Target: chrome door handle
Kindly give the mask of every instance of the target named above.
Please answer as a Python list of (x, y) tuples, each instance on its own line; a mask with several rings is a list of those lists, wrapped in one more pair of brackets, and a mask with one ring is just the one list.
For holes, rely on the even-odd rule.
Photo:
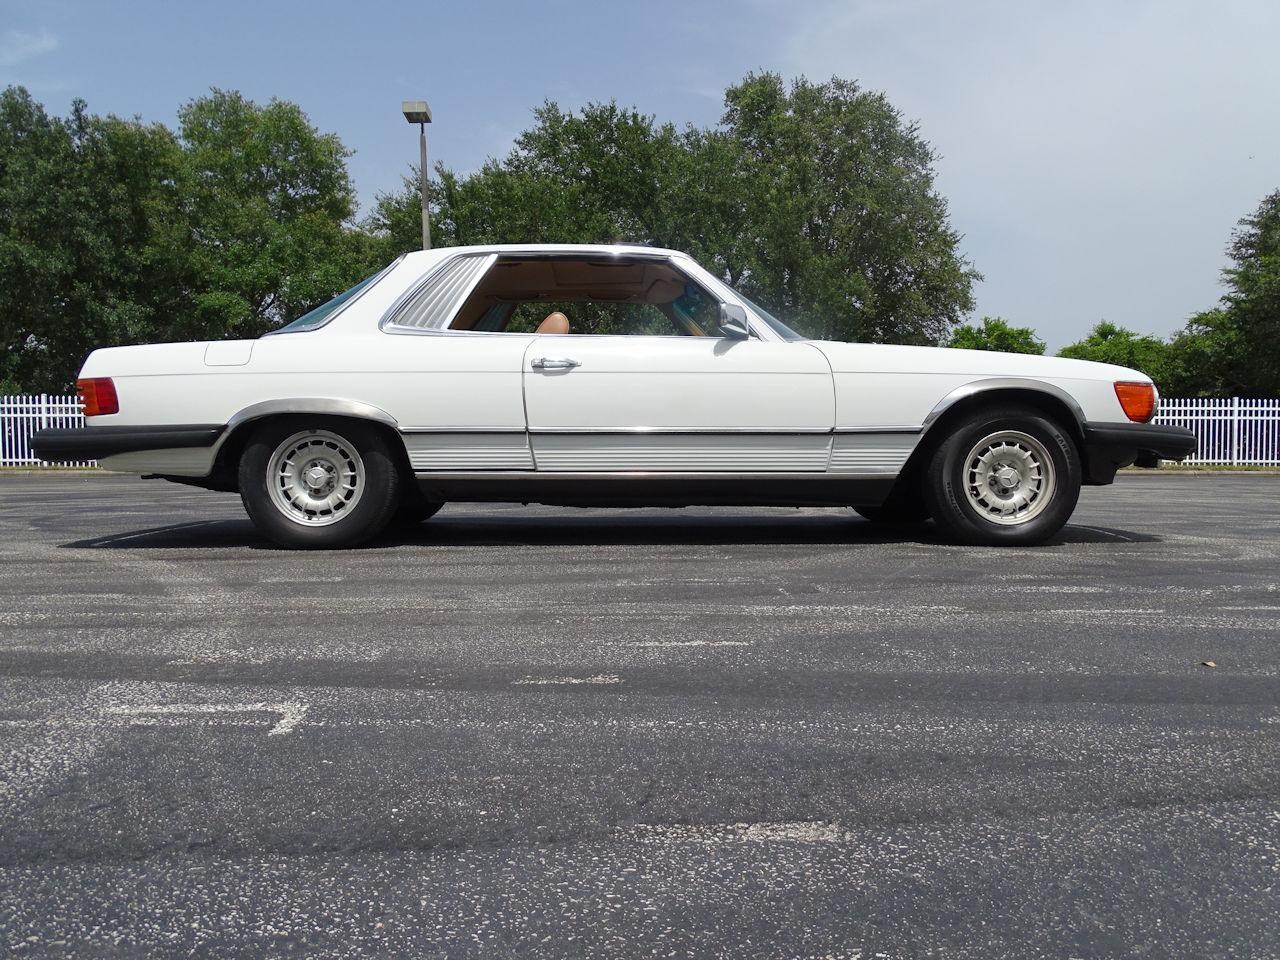
[(581, 365), (578, 361), (572, 359), (562, 358), (550, 358), (542, 357), (531, 360), (531, 367), (534, 369), (568, 369), (575, 368)]

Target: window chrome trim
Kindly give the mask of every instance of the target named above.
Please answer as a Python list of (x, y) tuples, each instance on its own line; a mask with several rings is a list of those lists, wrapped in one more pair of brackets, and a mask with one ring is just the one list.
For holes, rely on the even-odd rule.
[(316, 332), (326, 327), (374, 288), (408, 255), (403, 253), (376, 274), (350, 299), (341, 305), (327, 317), (317, 326), (299, 330), (287, 330), (288, 323), (262, 334), (262, 337), (278, 335), (291, 335)]
[(690, 274), (719, 297), (721, 301), (737, 305), (743, 308), (747, 315), (749, 325), (756, 338), (766, 342), (785, 343), (801, 343), (808, 342), (807, 338), (796, 341), (785, 340), (758, 316), (754, 308), (740, 298), (734, 290), (687, 254), (667, 257), (675, 264), (677, 260), (681, 269)]
[[(456, 316), (456, 312), (498, 259), (498, 253), (467, 253), (446, 257), (400, 296), (385, 313), (379, 324), (379, 329), (388, 333), (402, 334), (406, 333), (443, 332)], [(420, 311), (426, 319), (426, 325), (400, 323), (399, 318), (407, 311)], [(467, 265), (466, 261), (477, 261), (474, 266)]]
[[(568, 250), (509, 252), (500, 251), (460, 253), (444, 258), (422, 276), (394, 301), (379, 321), (379, 330), (387, 334), (423, 336), (544, 336), (532, 332), (464, 330), (442, 327), (413, 327), (396, 324), (393, 319), (447, 268), (459, 259), (480, 257), (489, 258), (490, 262), (476, 277), (459, 298), (453, 299), (447, 323), (452, 324), (459, 309), (497, 260), (504, 256), (528, 259), (591, 257), (593, 253)], [(751, 307), (741, 301), (730, 287), (717, 278), (686, 254), (657, 253), (635, 248), (599, 254), (665, 262), (705, 288), (722, 303), (736, 304), (745, 310), (753, 339), (765, 342), (788, 343), (759, 318)], [(723, 337), (695, 337), (687, 335), (639, 335), (649, 339), (659, 338), (686, 341), (713, 341), (731, 339)], [(603, 334), (577, 335), (568, 336), (589, 336), (618, 339), (636, 335), (622, 334)]]

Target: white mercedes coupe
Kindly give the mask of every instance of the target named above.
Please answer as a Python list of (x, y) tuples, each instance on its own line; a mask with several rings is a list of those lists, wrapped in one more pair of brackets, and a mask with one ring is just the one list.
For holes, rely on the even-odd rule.
[(1036, 545), (1055, 534), (1073, 513), (1081, 484), (1109, 484), (1120, 466), (1185, 458), (1196, 444), (1189, 430), (1150, 424), (1159, 399), (1150, 378), (1132, 369), (1084, 361), (949, 349), (807, 340), (680, 252), (632, 245), (521, 245), (449, 248), (409, 254), (320, 307), (258, 340), (141, 345), (94, 350), (78, 380), (87, 426), (36, 433), (32, 447), (47, 461), (97, 459), (101, 466), (239, 494), (251, 519), (267, 537), (290, 547), (343, 547), (367, 540), (389, 525), (428, 519), (447, 501), (497, 501), (582, 506), (790, 505), (847, 506), (878, 524), (935, 522), (949, 538), (972, 544)]

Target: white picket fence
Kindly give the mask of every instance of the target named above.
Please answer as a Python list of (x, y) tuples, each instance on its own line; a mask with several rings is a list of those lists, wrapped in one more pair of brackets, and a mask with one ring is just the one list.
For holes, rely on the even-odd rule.
[(1280, 399), (1232, 398), (1161, 399), (1156, 422), (1184, 426), (1196, 434), (1198, 441), (1196, 453), (1186, 463), (1240, 465), (1280, 466)]
[[(0, 396), (0, 466), (39, 466), (42, 462), (32, 454), (29, 442), (30, 434), (42, 429), (83, 426), (84, 420), (79, 399), (75, 396), (31, 395), (27, 396)], [(95, 466), (91, 460), (74, 464), (77, 466)]]
[[(1211, 464), (1280, 466), (1280, 401), (1235, 398), (1181, 399), (1162, 399), (1156, 422), (1187, 427), (1197, 435), (1199, 443), (1195, 456), (1186, 462), (1190, 464)], [(0, 396), (0, 466), (38, 466), (42, 463), (30, 452), (29, 438), (34, 431), (48, 427), (72, 427), (84, 424), (78, 398), (70, 396), (37, 395), (33, 396)], [(78, 466), (94, 466), (90, 460)]]

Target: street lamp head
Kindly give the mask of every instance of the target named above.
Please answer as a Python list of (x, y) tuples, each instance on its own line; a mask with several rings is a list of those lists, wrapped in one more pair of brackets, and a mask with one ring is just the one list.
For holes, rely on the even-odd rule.
[(430, 123), (432, 119), (432, 114), (427, 101), (402, 101), (402, 111), (407, 121), (411, 123)]

